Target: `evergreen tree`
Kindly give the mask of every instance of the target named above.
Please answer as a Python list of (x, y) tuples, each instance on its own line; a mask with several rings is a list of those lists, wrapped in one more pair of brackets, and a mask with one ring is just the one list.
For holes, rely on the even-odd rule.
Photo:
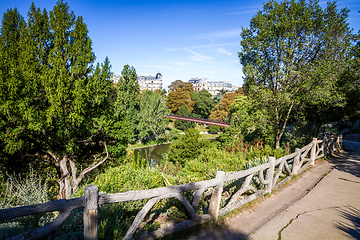
[(215, 106), (215, 102), (211, 95), (206, 89), (202, 89), (202, 90), (194, 92), (191, 96), (191, 98), (195, 103), (194, 108), (191, 114), (195, 117), (203, 118), (207, 119)]
[[(64, 198), (76, 192), (78, 186), (84, 175), (100, 165), (109, 157), (109, 153), (114, 155), (124, 154), (124, 150), (128, 140), (126, 124), (122, 121), (115, 120), (115, 109), (111, 104), (109, 96), (113, 88), (109, 61), (106, 57), (104, 64), (94, 67), (95, 56), (92, 50), (91, 42), (86, 25), (81, 17), (76, 17), (67, 4), (59, 0), (48, 18), (46, 10), (42, 12), (32, 4), (29, 11), (27, 25), (18, 12), (10, 9), (4, 15), (1, 31), (0, 52), (0, 124), (1, 156), (6, 156), (7, 163), (16, 158), (16, 153), (24, 159), (30, 160), (34, 157), (49, 161), (55, 166), (59, 174), (59, 197)], [(84, 169), (79, 175), (77, 171), (79, 164)], [(119, 112), (117, 119), (124, 119)]]
[(19, 154), (15, 161), (7, 163), (13, 166), (18, 165), (18, 161), (23, 158), (21, 151), (25, 143), (25, 139), (28, 133), (25, 131), (23, 126), (28, 124), (27, 123), (26, 119), (29, 113), (28, 109), (31, 105), (31, 100), (33, 96), (32, 86), (27, 85), (22, 69), (21, 63), (22, 59), (22, 53), (21, 51), (24, 47), (21, 40), (26, 30), (26, 24), (23, 18), (16, 9), (10, 9), (5, 12), (2, 19), (0, 41), (0, 138), (1, 142), (2, 158), (5, 159), (7, 154)]
[(137, 80), (137, 76), (135, 68), (128, 65), (125, 65), (121, 73), (122, 75), (118, 83), (117, 88), (117, 99), (115, 103), (115, 116), (119, 121), (123, 121), (127, 122), (129, 130), (130, 137), (130, 141), (133, 142), (135, 141), (137, 133), (136, 131), (139, 120), (138, 119), (138, 114), (140, 110), (140, 87)]
[(165, 96), (160, 93), (153, 92), (153, 91), (146, 90), (142, 93), (140, 105), (140, 110), (138, 114), (139, 122), (137, 128), (139, 134), (139, 138), (142, 139), (148, 137), (153, 137), (157, 138), (163, 134), (165, 134), (165, 131), (168, 124), (168, 119), (163, 117), (169, 113), (169, 109), (166, 109), (165, 100)]
[[(175, 120), (174, 124), (175, 128), (179, 129), (184, 131), (191, 128), (195, 128), (196, 124), (195, 122), (186, 121), (180, 120)], [(176, 115), (188, 117), (190, 117), (191, 113), (186, 105), (187, 104), (183, 104), (181, 108), (176, 112)]]

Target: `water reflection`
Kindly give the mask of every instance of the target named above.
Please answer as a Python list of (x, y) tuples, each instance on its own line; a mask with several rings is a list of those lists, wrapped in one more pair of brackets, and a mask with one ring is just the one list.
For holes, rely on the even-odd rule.
[(134, 149), (134, 157), (136, 161), (139, 153), (140, 155), (140, 157), (146, 159), (149, 163), (150, 167), (154, 167), (161, 162), (162, 154), (166, 153), (169, 149), (170, 145), (168, 142), (167, 144), (155, 145), (146, 147), (138, 148)]

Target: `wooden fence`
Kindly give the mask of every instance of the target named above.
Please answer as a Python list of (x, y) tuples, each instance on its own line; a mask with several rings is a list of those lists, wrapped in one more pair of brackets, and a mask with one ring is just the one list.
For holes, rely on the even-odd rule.
[[(147, 199), (149, 200), (136, 216), (132, 224), (125, 235), (124, 239), (131, 239), (138, 227), (152, 207), (161, 199), (176, 198), (183, 204), (189, 215), (190, 219), (163, 229), (159, 229), (141, 236), (142, 239), (150, 239), (162, 237), (168, 234), (186, 229), (193, 226), (210, 221), (216, 221), (218, 217), (224, 215), (241, 206), (267, 193), (271, 193), (275, 189), (282, 185), (294, 175), (302, 172), (311, 165), (314, 165), (314, 161), (327, 155), (333, 152), (341, 149), (342, 140), (341, 137), (329, 137), (322, 140), (313, 139), (311, 143), (300, 149), (296, 149), (294, 153), (277, 159), (273, 157), (269, 157), (267, 163), (245, 170), (233, 173), (226, 173), (222, 171), (218, 171), (215, 178), (210, 180), (160, 188), (103, 195), (99, 196), (97, 187), (93, 185), (87, 186), (85, 189), (84, 196), (72, 199), (68, 199), (58, 200), (40, 204), (0, 210), (0, 220), (5, 220), (25, 216), (50, 212), (57, 211), (61, 212), (54, 221), (44, 226), (34, 230), (30, 230), (8, 239), (36, 239), (49, 234), (61, 226), (69, 215), (73, 209), (84, 207), (84, 212), (83, 216), (84, 224), (84, 239), (97, 239), (97, 217), (99, 205)], [(212, 189), (209, 204), (208, 213), (201, 215), (198, 214), (198, 207), (200, 199), (204, 194), (206, 189)], [(194, 192), (193, 200), (191, 204), (183, 193), (190, 191)], [(236, 191), (231, 194), (224, 194), (223, 192), (235, 187)]]

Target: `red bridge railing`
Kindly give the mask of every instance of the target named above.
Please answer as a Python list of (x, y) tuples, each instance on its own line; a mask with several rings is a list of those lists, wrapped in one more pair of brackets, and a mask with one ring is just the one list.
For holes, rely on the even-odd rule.
[(222, 127), (230, 127), (230, 123), (229, 122), (214, 120), (210, 119), (206, 119), (191, 117), (187, 117), (175, 115), (167, 115), (164, 117), (171, 119), (187, 121), (195, 122), (200, 123), (211, 125), (214, 125)]

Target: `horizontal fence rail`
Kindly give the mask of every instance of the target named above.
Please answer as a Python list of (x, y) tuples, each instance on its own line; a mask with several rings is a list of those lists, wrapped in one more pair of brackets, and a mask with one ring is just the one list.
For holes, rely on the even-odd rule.
[[(216, 221), (218, 217), (222, 216), (243, 205), (280, 187), (294, 175), (299, 174), (314, 164), (315, 160), (323, 157), (333, 152), (341, 150), (342, 142), (342, 136), (337, 137), (333, 136), (319, 140), (314, 138), (312, 142), (301, 149), (297, 148), (294, 153), (277, 159), (269, 157), (268, 162), (245, 170), (233, 173), (226, 173), (222, 171), (218, 171), (215, 178), (210, 180), (146, 190), (100, 195), (97, 186), (91, 185), (85, 188), (84, 196), (67, 200), (58, 200), (45, 203), (0, 210), (0, 220), (6, 220), (19, 217), (56, 211), (62, 212), (54, 221), (42, 227), (22, 233), (8, 239), (36, 239), (47, 235), (59, 228), (74, 209), (84, 207), (84, 239), (97, 239), (97, 225), (98, 205), (149, 199), (143, 208), (139, 211), (123, 239), (131, 239), (147, 214), (157, 202), (163, 199), (175, 198), (179, 200), (189, 214), (190, 219), (166, 228), (159, 229), (141, 236), (142, 239), (150, 239), (159, 238), (172, 233), (183, 230), (196, 225), (210, 221)], [(199, 216), (198, 208), (200, 199), (205, 193), (206, 189), (212, 189), (209, 202), (208, 213)], [(224, 192), (236, 188), (226, 200), (227, 203), (222, 205)], [(194, 191), (193, 201), (190, 203), (183, 193)]]
[(225, 121), (221, 121), (210, 119), (205, 119), (193, 117), (188, 117), (176, 115), (169, 114), (171, 115), (167, 115), (164, 117), (171, 119), (178, 120), (195, 122), (209, 125), (213, 125), (223, 127), (230, 127), (230, 123)]

